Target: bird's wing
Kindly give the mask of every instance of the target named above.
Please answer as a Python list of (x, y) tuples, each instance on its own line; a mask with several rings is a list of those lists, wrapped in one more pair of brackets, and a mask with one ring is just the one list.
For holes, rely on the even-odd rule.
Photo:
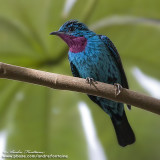
[[(120, 71), (122, 80), (122, 86), (125, 88), (129, 89), (128, 81), (127, 80), (124, 70), (121, 60), (120, 56), (116, 48), (112, 42), (108, 37), (103, 35), (99, 35), (99, 36), (101, 39), (106, 45), (110, 51), (110, 52), (116, 63)], [(126, 106), (130, 109), (131, 109), (131, 106), (129, 105)]]
[(80, 77), (78, 70), (75, 65), (71, 62), (70, 61), (70, 65), (72, 73), (74, 77)]

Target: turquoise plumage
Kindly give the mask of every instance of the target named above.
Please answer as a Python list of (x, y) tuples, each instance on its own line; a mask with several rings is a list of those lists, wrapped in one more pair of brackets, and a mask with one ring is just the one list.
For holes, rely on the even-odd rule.
[[(93, 80), (111, 84), (117, 83), (121, 84), (125, 88), (129, 88), (128, 84), (122, 64), (120, 57), (117, 50), (114, 45), (108, 37), (103, 35), (98, 35), (92, 31), (88, 29), (86, 25), (77, 21), (72, 20), (67, 22), (56, 32), (50, 33), (53, 35), (57, 35), (60, 37), (68, 44), (69, 48), (68, 56), (73, 76), (78, 77), (85, 78), (89, 77), (95, 79)], [(135, 142), (135, 137), (133, 131), (128, 122), (124, 109), (124, 104), (99, 97), (88, 95), (90, 99), (101, 107), (110, 117), (114, 126), (119, 144), (122, 146), (126, 146)], [(131, 107), (129, 104), (128, 106), (129, 110)]]

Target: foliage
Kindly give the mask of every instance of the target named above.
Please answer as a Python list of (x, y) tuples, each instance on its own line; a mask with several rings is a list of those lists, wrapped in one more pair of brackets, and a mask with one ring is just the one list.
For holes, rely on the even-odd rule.
[[(160, 155), (158, 150), (160, 142), (159, 136), (160, 134), (160, 125), (158, 116), (148, 112), (137, 109), (133, 107), (131, 112), (127, 112), (130, 122), (136, 134), (137, 140), (135, 144), (126, 148), (120, 148), (117, 144), (113, 128), (107, 115), (104, 113), (83, 94), (64, 91), (53, 90), (39, 86), (24, 83), (0, 79), (0, 130), (7, 134), (7, 143), (6, 150), (32, 150), (42, 151), (49, 154), (67, 154), (71, 160), (75, 160), (87, 159), (87, 148), (77, 107), (78, 101), (85, 101), (89, 105), (93, 115), (99, 137), (100, 138), (106, 153), (109, 159), (138, 159), (159, 159)], [(64, 74), (71, 75), (69, 64), (67, 58), (67, 47), (59, 38), (49, 36), (50, 32), (58, 29), (66, 20), (73, 19), (77, 19), (84, 22), (90, 26), (98, 24), (99, 20), (106, 18), (105, 21), (107, 24), (109, 18), (116, 16), (122, 16), (122, 20), (126, 16), (131, 16), (148, 19), (159, 19), (160, 11), (160, 0), (143, 0), (139, 1), (115, 0), (109, 1), (103, 0), (99, 1), (93, 0), (78, 0), (68, 15), (62, 15), (65, 1), (51, 0), (0, 0), (0, 58), (2, 62)], [(104, 26), (96, 29), (97, 33), (106, 35), (111, 38), (119, 50), (127, 75), (131, 89), (143, 91), (141, 87), (136, 83), (131, 71), (134, 66), (138, 66), (146, 73), (160, 79), (159, 69), (160, 65), (159, 61), (160, 57), (159, 51), (160, 49), (159, 41), (160, 33), (160, 28), (157, 20), (157, 24), (152, 26), (152, 20), (149, 24), (144, 22), (143, 24), (132, 23), (114, 24)]]

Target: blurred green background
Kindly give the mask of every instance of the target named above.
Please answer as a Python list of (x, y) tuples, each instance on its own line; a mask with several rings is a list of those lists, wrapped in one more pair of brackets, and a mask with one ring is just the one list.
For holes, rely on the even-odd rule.
[[(68, 62), (67, 53), (68, 48), (64, 42), (57, 37), (49, 36), (50, 32), (58, 30), (61, 25), (66, 21), (70, 19), (77, 19), (85, 23), (97, 33), (107, 35), (115, 44), (121, 56), (131, 89), (149, 94), (140, 85), (136, 80), (132, 72), (133, 67), (138, 67), (146, 74), (160, 80), (159, 68), (160, 66), (160, 27), (158, 19), (160, 19), (160, 0), (111, 0), (113, 1), (105, 0), (47, 0), (0, 0), (0, 61), (11, 64), (67, 75), (71, 75), (70, 67)], [(136, 143), (125, 148), (120, 147), (117, 142), (112, 124), (108, 116), (92, 102), (84, 94), (66, 91), (48, 89), (44, 87), (5, 79), (0, 79), (0, 135), (3, 134), (2, 139), (6, 139), (2, 147), (6, 151), (16, 150), (14, 151), (22, 150), (41, 151), (47, 154), (64, 154), (68, 155), (70, 160), (88, 160), (88, 152), (87, 145), (78, 108), (78, 103), (82, 101), (86, 102), (92, 114), (97, 134), (106, 156), (110, 160), (143, 160), (141, 159), (150, 160), (160, 160), (160, 154), (159, 150), (160, 144), (160, 119), (158, 115), (133, 107), (131, 111), (126, 110), (129, 121), (136, 134)], [(71, 1), (75, 2), (71, 9), (67, 6)]]

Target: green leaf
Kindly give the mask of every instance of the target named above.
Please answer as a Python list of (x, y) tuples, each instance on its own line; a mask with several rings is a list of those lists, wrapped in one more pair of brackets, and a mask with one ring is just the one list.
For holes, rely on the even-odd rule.
[[(107, 35), (114, 43), (120, 53), (129, 82), (131, 89), (146, 92), (136, 81), (132, 73), (132, 68), (136, 66), (140, 68), (143, 72), (160, 80), (159, 70), (160, 66), (159, 60), (160, 58), (160, 47), (159, 43), (160, 31), (159, 15), (160, 15), (160, 0), (143, 0), (139, 1), (115, 0), (109, 1), (103, 0), (99, 1), (93, 0), (77, 0), (68, 15), (64, 16), (63, 12), (65, 1), (51, 0), (0, 0), (0, 61), (3, 62), (57, 73), (71, 75), (70, 68), (67, 58), (67, 52), (68, 48), (64, 42), (57, 37), (48, 36), (50, 32), (58, 30), (61, 25), (66, 21), (70, 19), (77, 19), (84, 22), (99, 34)], [(159, 138), (160, 132), (160, 127), (159, 118), (157, 115), (132, 107), (132, 111), (127, 111), (128, 118), (136, 134), (136, 143), (126, 148), (122, 148), (118, 146), (113, 127), (109, 118), (97, 105), (90, 101), (86, 95), (78, 93), (58, 90), (53, 90), (40, 86), (9, 80), (0, 79), (0, 132), (4, 131), (7, 136), (6, 147), (5, 151), (18, 150), (22, 151), (26, 150), (46, 152), (44, 154), (64, 154), (68, 155), (70, 160), (88, 160), (88, 154), (87, 143), (85, 139), (77, 105), (79, 101), (85, 101), (88, 105), (93, 116), (98, 135), (108, 159), (134, 159), (159, 159), (160, 155), (158, 150), (160, 142)]]

